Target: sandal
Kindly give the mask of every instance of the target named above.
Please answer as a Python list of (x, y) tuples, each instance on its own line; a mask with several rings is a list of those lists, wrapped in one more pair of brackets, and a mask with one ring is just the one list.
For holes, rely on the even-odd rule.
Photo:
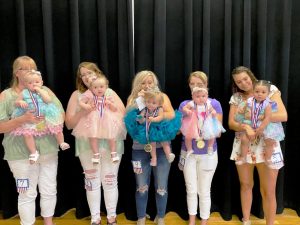
[(37, 159), (38, 161), (39, 155), (38, 151), (36, 151), (36, 152), (29, 155), (29, 160), (31, 165), (32, 164), (36, 163)]
[(64, 142), (63, 142), (59, 145), (61, 149), (61, 150), (65, 150), (70, 148), (70, 145), (68, 143)]
[(113, 163), (115, 163), (119, 162), (120, 159), (117, 153), (118, 152), (111, 152), (111, 159)]
[(112, 222), (109, 222), (107, 219), (107, 225), (117, 225), (117, 220), (116, 219)]
[(100, 162), (100, 153), (94, 153), (92, 159), (92, 163), (97, 164), (101, 163)]

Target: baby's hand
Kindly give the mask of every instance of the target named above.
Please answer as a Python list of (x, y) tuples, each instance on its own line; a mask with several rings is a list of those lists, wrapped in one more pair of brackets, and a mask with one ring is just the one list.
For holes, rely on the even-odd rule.
[(189, 116), (192, 115), (193, 111), (187, 108), (184, 110), (186, 114), (187, 115)]
[(212, 117), (216, 117), (217, 114), (215, 110), (213, 109), (211, 109), (210, 112), (212, 116)]
[(144, 97), (145, 90), (144, 92), (143, 88), (139, 93), (138, 91), (138, 96)]
[(28, 108), (28, 105), (25, 101), (21, 100), (22, 101), (17, 101), (16, 104), (16, 106), (20, 107), (24, 109)]
[(150, 116), (149, 118), (148, 116), (148, 122), (154, 122), (154, 117)]
[(108, 107), (113, 105), (113, 102), (111, 98), (107, 98), (105, 102), (105, 103)]
[(264, 120), (265, 116), (264, 118), (264, 115), (259, 115), (258, 118), (258, 120)]
[(41, 87), (39, 86), (34, 86), (33, 89), (35, 92), (40, 93), (41, 89)]

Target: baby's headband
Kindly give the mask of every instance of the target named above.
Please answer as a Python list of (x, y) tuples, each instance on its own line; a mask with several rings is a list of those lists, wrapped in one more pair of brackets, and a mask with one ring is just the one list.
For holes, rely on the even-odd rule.
[(27, 73), (33, 73), (38, 75), (41, 76), (41, 72), (33, 69), (32, 70), (28, 70)]
[(194, 87), (192, 90), (192, 94), (196, 93), (197, 92), (206, 92), (208, 95), (208, 90), (206, 88), (198, 87)]

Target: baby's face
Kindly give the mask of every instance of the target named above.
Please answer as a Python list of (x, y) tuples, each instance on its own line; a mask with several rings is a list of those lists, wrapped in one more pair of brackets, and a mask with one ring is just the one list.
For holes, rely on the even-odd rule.
[(254, 89), (254, 98), (259, 102), (263, 101), (268, 97), (269, 93), (268, 87), (263, 85), (256, 85)]
[(200, 105), (205, 104), (208, 98), (208, 94), (206, 92), (202, 91), (198, 91), (198, 92), (193, 93), (192, 97), (194, 102), (198, 105)]
[(98, 78), (92, 83), (92, 84), (90, 88), (94, 95), (98, 96), (99, 97), (105, 96), (104, 95), (106, 90), (108, 86), (105, 80), (106, 79)]
[(151, 111), (155, 110), (159, 105), (159, 102), (157, 98), (151, 98), (146, 100), (146, 104), (147, 108)]
[(40, 76), (38, 75), (30, 75), (26, 78), (25, 83), (26, 88), (30, 90), (31, 91), (35, 91), (35, 88), (38, 87), (40, 88), (43, 84), (43, 82)]

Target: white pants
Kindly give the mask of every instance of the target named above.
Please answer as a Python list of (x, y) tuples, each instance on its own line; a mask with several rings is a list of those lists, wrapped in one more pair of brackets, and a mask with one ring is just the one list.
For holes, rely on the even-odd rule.
[(194, 154), (190, 155), (188, 159), (186, 159), (183, 171), (185, 180), (187, 196), (187, 200), (188, 210), (189, 215), (197, 215), (198, 196), (199, 194), (199, 199), (200, 217), (203, 219), (208, 219), (210, 215), (211, 199), (210, 191), (211, 187), (211, 183), (217, 166), (218, 160), (217, 151), (215, 151), (213, 155), (203, 154), (205, 155), (198, 155)]
[(116, 210), (118, 199), (118, 171), (121, 159), (118, 163), (113, 163), (111, 160), (110, 150), (100, 149), (100, 164), (93, 164), (91, 160), (92, 158), (92, 151), (85, 152), (79, 155), (79, 158), (85, 174), (85, 185), (88, 204), (90, 209), (91, 217), (92, 222), (96, 222), (100, 220), (101, 191), (101, 183), (104, 191), (104, 197), (107, 213), (107, 218), (116, 217)]
[(53, 153), (55, 154), (40, 155), (39, 160), (34, 164), (30, 164), (28, 159), (24, 160), (18, 160), (8, 161), (9, 166), (11, 171), (12, 172), (17, 184), (17, 188), (19, 193), (18, 198), (18, 210), (21, 222), (22, 225), (33, 225), (35, 222), (35, 201), (37, 194), (37, 185), (40, 193), (40, 197), (41, 217), (53, 217), (57, 199), (56, 193), (57, 195), (57, 183), (56, 179), (57, 175), (58, 158), (57, 153)]

